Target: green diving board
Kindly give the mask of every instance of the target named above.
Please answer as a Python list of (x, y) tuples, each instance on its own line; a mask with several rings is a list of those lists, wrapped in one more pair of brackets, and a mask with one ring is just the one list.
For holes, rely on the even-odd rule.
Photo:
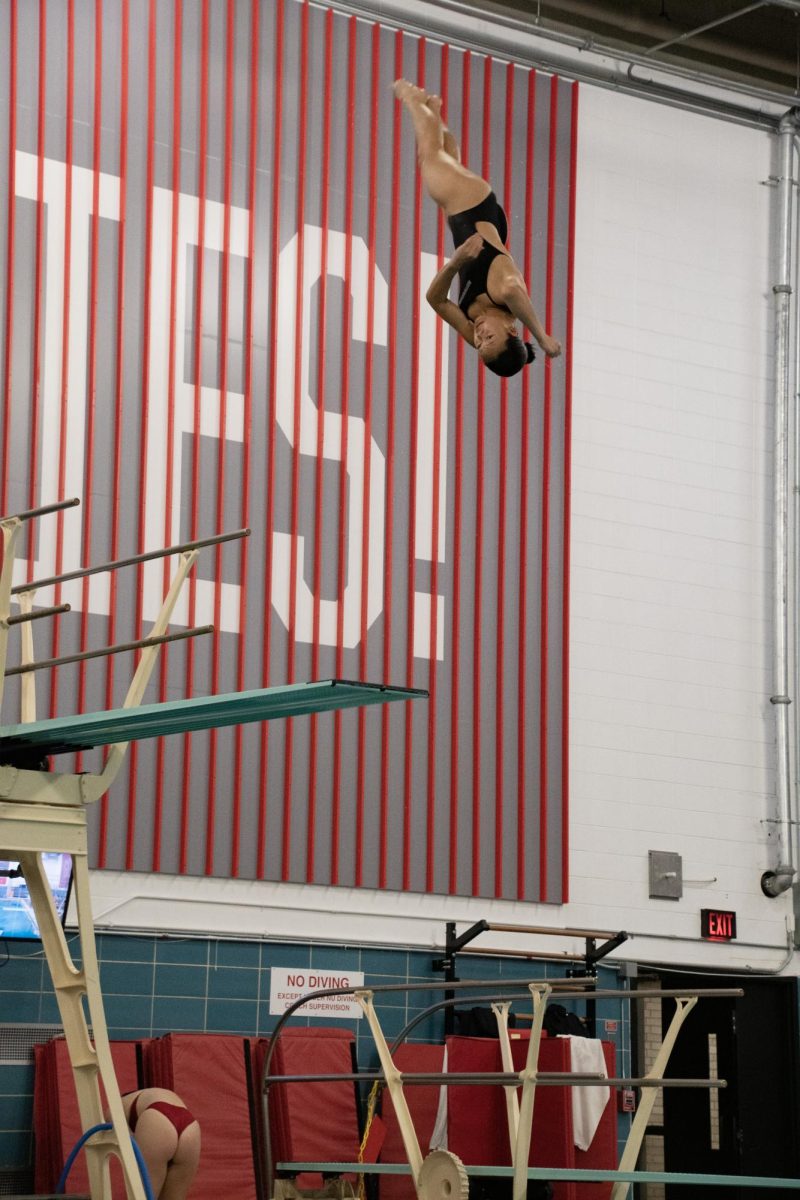
[(96, 747), (240, 724), (266, 721), (327, 711), (424, 698), (429, 694), (422, 690), (339, 680), (326, 680), (125, 708), (0, 727), (0, 762), (11, 762), (15, 754), (37, 753), (43, 756), (81, 751)]
[[(527, 1174), (528, 1180), (544, 1180), (553, 1183), (565, 1181), (578, 1182), (607, 1182), (662, 1183), (699, 1186), (754, 1187), (770, 1189), (800, 1189), (800, 1179), (777, 1177), (763, 1177), (653, 1171), (620, 1171), (568, 1168), (528, 1167)], [(383, 1164), (317, 1162), (277, 1162), (276, 1169), (280, 1173), (323, 1172), (330, 1174), (411, 1174), (411, 1168), (407, 1163)], [(509, 1166), (474, 1166), (462, 1164), (468, 1175), (503, 1177), (513, 1177), (514, 1169)]]

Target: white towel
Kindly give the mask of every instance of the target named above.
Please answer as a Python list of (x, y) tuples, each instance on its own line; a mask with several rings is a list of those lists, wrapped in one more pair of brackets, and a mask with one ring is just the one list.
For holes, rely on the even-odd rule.
[[(573, 1130), (574, 1143), (580, 1150), (588, 1150), (610, 1097), (610, 1088), (597, 1086), (572, 1086)], [(601, 1040), (568, 1035), (571, 1045), (571, 1073), (601, 1075), (607, 1079), (607, 1071)]]
[[(434, 1126), (428, 1147), (432, 1150), (448, 1148), (448, 1122), (447, 1085), (440, 1085), (438, 1108)], [(447, 1066), (448, 1054), (445, 1046), (441, 1071), (447, 1073)]]

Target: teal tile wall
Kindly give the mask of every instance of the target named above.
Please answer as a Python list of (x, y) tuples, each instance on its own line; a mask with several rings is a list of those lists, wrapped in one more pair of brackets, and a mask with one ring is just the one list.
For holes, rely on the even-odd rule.
[[(271, 1032), (277, 1019), (269, 1013), (270, 967), (301, 966), (327, 972), (363, 970), (367, 985), (437, 981), (443, 977), (431, 968), (436, 952), (390, 948), (274, 943), (209, 939), (99, 934), (97, 944), (107, 1021), (111, 1038), (134, 1039), (181, 1031), (229, 1032), (255, 1037)], [(59, 1024), (58, 1012), (41, 948), (33, 943), (14, 945), (5, 964), (0, 966), (0, 1023)], [(27, 1165), (31, 1160), (31, 1122), (33, 1067), (0, 1065), (0, 1171)], [(563, 966), (469, 955), (459, 959), (461, 978), (508, 980), (562, 975)], [(618, 1073), (625, 1074), (630, 1069), (628, 1005), (616, 999), (598, 1003), (598, 1035), (616, 1041)], [(436, 998), (433, 992), (390, 993), (376, 1005), (385, 1031), (390, 1039)], [(365, 1021), (336, 1022), (356, 1033), (359, 1066), (366, 1069), (378, 1065), (372, 1039)], [(411, 1041), (434, 1041), (443, 1038), (444, 1018), (439, 1012), (416, 1027), (410, 1037)], [(602, 969), (600, 986), (616, 986), (616, 973)], [(605, 1032), (605, 1020), (618, 1022), (615, 1034)], [(295, 1018), (295, 1023), (315, 1024), (321, 1019)], [(76, 953), (76, 938), (71, 938), (71, 951)]]

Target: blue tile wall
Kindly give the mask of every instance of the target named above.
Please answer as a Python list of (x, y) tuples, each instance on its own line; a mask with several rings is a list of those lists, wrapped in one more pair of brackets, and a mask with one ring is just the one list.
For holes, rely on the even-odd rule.
[[(275, 943), (210, 939), (98, 934), (97, 944), (107, 1021), (111, 1038), (136, 1039), (175, 1031), (236, 1033), (248, 1036), (268, 1035), (278, 1019), (269, 1013), (270, 967), (301, 967), (327, 973), (363, 971), (367, 985), (440, 982), (442, 975), (431, 968), (437, 952), (386, 948)], [(14, 947), (0, 973), (0, 1023), (59, 1024), (58, 1011), (40, 946), (27, 944)], [(0, 1170), (27, 1166), (31, 1157), (32, 1065), (10, 1066), (0, 1065)], [(564, 965), (472, 955), (460, 958), (461, 976), (483, 980), (561, 977)], [(437, 999), (436, 992), (420, 991), (389, 993), (376, 1004), (386, 1036), (391, 1042), (410, 1020)], [(618, 1074), (630, 1072), (629, 1005), (617, 999), (598, 1002), (598, 1035), (616, 1042)], [(359, 1065), (366, 1069), (377, 1066), (377, 1055), (365, 1020), (336, 1023), (355, 1032)], [(426, 1018), (410, 1035), (410, 1041), (439, 1041), (444, 1035), (444, 1015), (440, 1012)], [(617, 987), (616, 972), (601, 967), (599, 986)], [(295, 1023), (316, 1024), (321, 1018), (295, 1018)], [(616, 1031), (607, 1033), (604, 1022), (616, 1022)]]

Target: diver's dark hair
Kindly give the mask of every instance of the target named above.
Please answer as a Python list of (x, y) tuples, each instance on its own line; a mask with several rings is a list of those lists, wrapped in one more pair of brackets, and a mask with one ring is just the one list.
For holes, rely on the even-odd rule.
[(517, 336), (512, 335), (507, 338), (505, 349), (491, 360), (484, 360), (485, 366), (499, 376), (507, 377), (515, 375), (526, 365), (532, 362), (536, 358), (531, 341), (524, 341)]

